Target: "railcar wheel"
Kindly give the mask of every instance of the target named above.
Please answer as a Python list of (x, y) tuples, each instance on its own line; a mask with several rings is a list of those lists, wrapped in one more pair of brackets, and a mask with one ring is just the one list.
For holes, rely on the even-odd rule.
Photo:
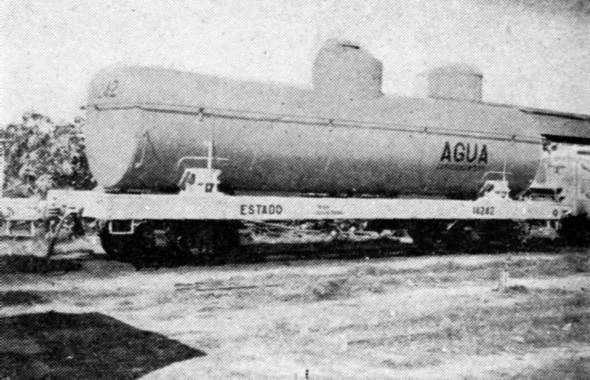
[(102, 247), (110, 259), (121, 261), (125, 261), (125, 256), (128, 252), (128, 250), (132, 243), (132, 239), (131, 236), (125, 235), (114, 235), (109, 232), (108, 225), (106, 225), (99, 231), (99, 236), (101, 243)]
[(447, 251), (455, 253), (473, 253), (482, 249), (482, 237), (475, 227), (474, 223), (466, 223), (459, 221), (448, 228), (445, 234), (445, 247)]
[(489, 220), (487, 221), (468, 222), (458, 221), (447, 233), (446, 241), (448, 249), (454, 251), (459, 251), (467, 253), (484, 253), (503, 252), (521, 248), (525, 240), (526, 232), (525, 224), (517, 222), (501, 220)]
[(130, 260), (136, 267), (153, 266), (175, 266), (187, 263), (186, 253), (182, 248), (180, 244), (181, 236), (179, 229), (178, 223), (173, 221), (160, 221), (158, 222), (145, 222), (136, 227), (133, 236), (133, 243), (130, 249)]
[(99, 234), (103, 248), (110, 259), (131, 263), (137, 268), (148, 266), (168, 266), (178, 264), (182, 262), (181, 254), (176, 243), (177, 238), (174, 227), (167, 223), (163, 222), (156, 224), (149, 222), (145, 222), (135, 227), (134, 234), (113, 234), (108, 230), (108, 225), (102, 228)]
[(414, 242), (414, 245), (420, 254), (435, 254), (441, 249), (442, 236), (442, 232), (444, 229), (444, 223), (435, 221), (421, 220), (416, 220), (409, 224), (408, 231)]
[(109, 232), (108, 226), (103, 227), (99, 234), (102, 245), (109, 258), (132, 263), (137, 268), (148, 266), (167, 266), (187, 263), (189, 261), (200, 264), (221, 265), (219, 264), (249, 261), (241, 253), (240, 247), (239, 224), (235, 222), (219, 222), (215, 221), (199, 222), (177, 222), (163, 221), (157, 223), (145, 222), (135, 227), (135, 233), (118, 235)]
[(157, 264), (156, 260), (162, 259), (158, 257), (159, 252), (155, 243), (155, 234), (154, 227), (151, 223), (147, 222), (136, 227), (132, 237), (132, 244), (128, 247), (129, 261), (137, 268)]
[(238, 262), (244, 260), (241, 256), (239, 247), (240, 241), (237, 223), (231, 222), (205, 221), (207, 222), (191, 222), (183, 223), (183, 226), (179, 228), (179, 246), (196, 261), (201, 264), (219, 265), (231, 262)]
[(584, 215), (570, 216), (564, 218), (561, 222), (561, 227), (558, 231), (564, 244), (573, 246), (588, 247), (590, 246), (590, 215), (582, 214)]

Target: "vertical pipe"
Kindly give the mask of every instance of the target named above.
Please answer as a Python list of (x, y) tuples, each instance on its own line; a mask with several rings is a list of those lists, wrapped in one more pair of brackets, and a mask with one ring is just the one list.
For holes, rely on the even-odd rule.
[(575, 161), (574, 180), (574, 207), (573, 207), (575, 215), (578, 215), (579, 209), (579, 197), (580, 187), (579, 174), (580, 160), (575, 156), (576, 157)]
[(5, 180), (5, 142), (6, 140), (1, 139), (0, 142), (0, 199), (4, 198), (3, 197), (3, 192)]
[(210, 170), (211, 170), (213, 166), (214, 152), (214, 144), (212, 140), (207, 142), (207, 169)]

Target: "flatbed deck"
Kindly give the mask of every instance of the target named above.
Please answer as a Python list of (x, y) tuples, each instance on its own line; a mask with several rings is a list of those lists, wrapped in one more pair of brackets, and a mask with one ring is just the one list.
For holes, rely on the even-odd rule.
[(409, 220), (413, 219), (468, 220), (559, 220), (571, 210), (568, 206), (550, 200), (513, 200), (508, 198), (482, 197), (475, 200), (421, 199), (343, 198), (292, 197), (282, 196), (233, 196), (220, 193), (202, 194), (183, 193), (179, 194), (113, 194), (90, 191), (51, 191), (48, 200), (52, 205), (74, 207), (84, 210), (82, 216), (104, 220), (139, 220), (144, 219), (167, 220), (310, 220), (335, 219), (390, 219)]

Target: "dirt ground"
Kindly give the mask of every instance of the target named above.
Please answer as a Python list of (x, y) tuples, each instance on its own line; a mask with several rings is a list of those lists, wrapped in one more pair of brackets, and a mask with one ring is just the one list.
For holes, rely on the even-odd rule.
[(299, 261), (260, 264), (135, 270), (129, 265), (97, 259), (82, 261), (82, 270), (49, 274), (0, 274), (0, 292), (35, 295), (22, 301), (0, 303), (0, 317), (52, 311), (64, 313), (101, 313), (138, 329), (155, 332), (206, 354), (172, 364), (145, 375), (145, 379), (435, 379), (552, 379), (590, 379), (590, 252), (541, 254), (464, 255), (429, 257), (399, 257), (384, 259)]

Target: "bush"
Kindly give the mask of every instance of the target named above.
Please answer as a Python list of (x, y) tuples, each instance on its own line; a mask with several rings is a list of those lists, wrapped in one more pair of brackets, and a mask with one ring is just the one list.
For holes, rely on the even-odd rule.
[(57, 188), (90, 189), (94, 187), (95, 183), (89, 170), (87, 159), (84, 150), (85, 146), (82, 131), (84, 119), (78, 118), (72, 123), (56, 124), (48, 117), (34, 112), (24, 113), (21, 123), (8, 125), (1, 131), (0, 136), (8, 141), (5, 148), (6, 154), (6, 195), (14, 197), (26, 197), (34, 195), (45, 195), (48, 190)]

